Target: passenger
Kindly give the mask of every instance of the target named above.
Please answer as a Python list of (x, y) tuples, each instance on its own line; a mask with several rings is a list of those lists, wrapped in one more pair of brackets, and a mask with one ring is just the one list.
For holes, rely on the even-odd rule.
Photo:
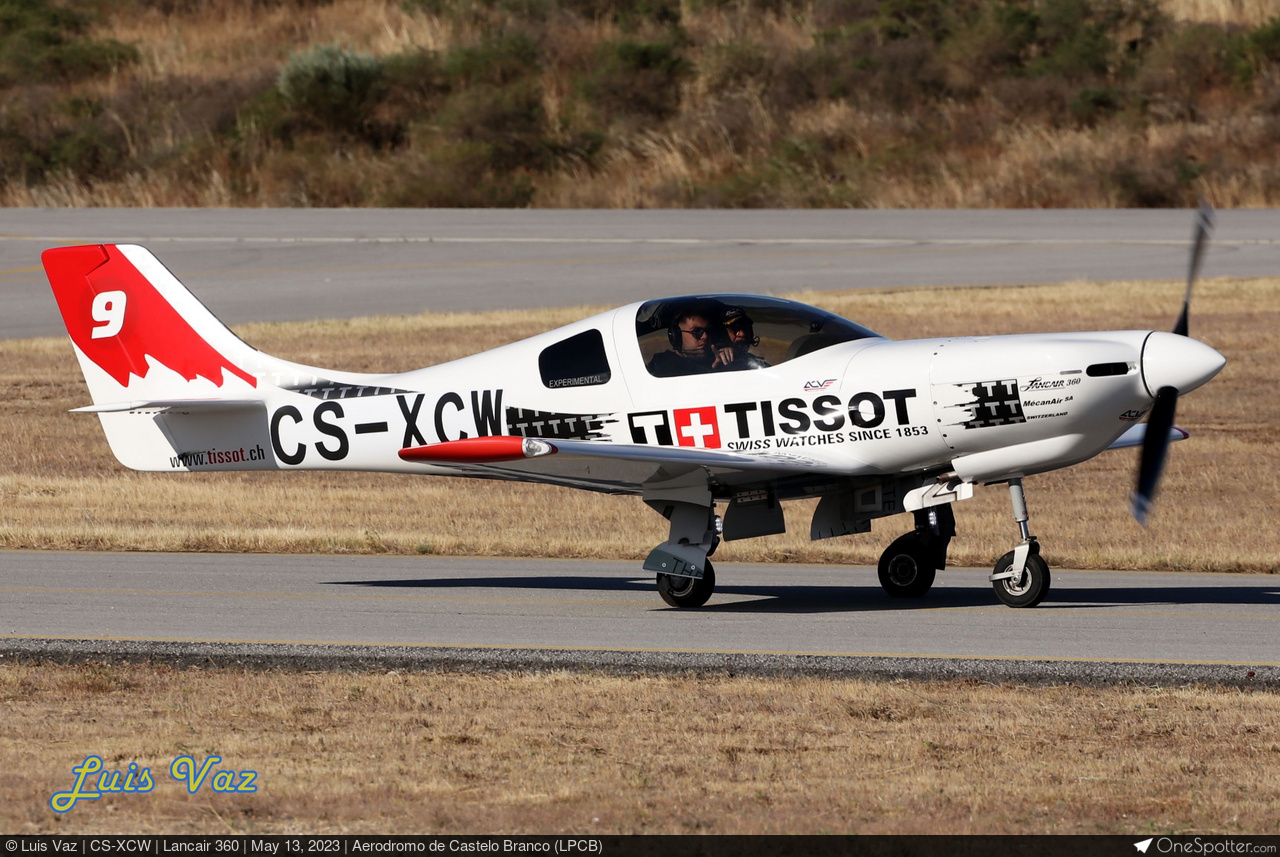
[(725, 308), (722, 318), (726, 339), (732, 351), (730, 358), (719, 367), (729, 371), (767, 368), (771, 365), (761, 357), (749, 353), (751, 348), (759, 345), (759, 337), (754, 334), (753, 322), (741, 307), (731, 306)]
[(733, 359), (734, 351), (721, 339), (721, 327), (712, 324), (708, 319), (709, 313), (697, 308), (684, 311), (668, 328), (668, 336), (672, 350), (656, 353), (647, 365), (649, 372), (657, 377), (669, 377), (704, 373), (723, 367)]

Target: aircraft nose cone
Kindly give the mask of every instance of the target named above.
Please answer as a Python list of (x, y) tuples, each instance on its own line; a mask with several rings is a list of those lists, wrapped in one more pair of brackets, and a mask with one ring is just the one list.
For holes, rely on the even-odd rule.
[(1159, 389), (1167, 386), (1176, 388), (1181, 395), (1197, 388), (1211, 379), (1224, 367), (1226, 360), (1218, 351), (1200, 341), (1176, 334), (1164, 332), (1153, 332), (1148, 337), (1144, 346), (1142, 361), (1143, 379), (1149, 393), (1153, 398)]

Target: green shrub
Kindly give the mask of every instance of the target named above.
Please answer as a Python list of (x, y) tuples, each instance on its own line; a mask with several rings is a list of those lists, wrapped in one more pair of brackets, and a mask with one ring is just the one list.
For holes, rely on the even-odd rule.
[(140, 56), (136, 48), (114, 40), (91, 40), (84, 36), (91, 19), (87, 14), (67, 7), (49, 5), (47, 0), (9, 0), (0, 4), (0, 86), (10, 86), (21, 83), (67, 82), (103, 74), (137, 62)]
[(9, 120), (0, 125), (0, 185), (13, 184), (27, 184), (36, 182), (44, 175), (45, 161), (36, 150), (35, 144), (28, 132), (20, 123)]
[(651, 23), (663, 26), (674, 26), (681, 22), (681, 5), (679, 0), (560, 0), (559, 7), (588, 20), (610, 20), (629, 32), (645, 23)]
[(426, 101), (448, 90), (450, 84), (443, 60), (437, 52), (423, 49), (403, 52), (386, 58), (383, 67), (383, 79), (387, 89), (389, 98)]
[(849, 99), (859, 103), (883, 103), (897, 109), (945, 95), (947, 86), (943, 67), (933, 44), (915, 34), (887, 40), (873, 26), (862, 24), (820, 31), (811, 49), (799, 53), (783, 64), (778, 79), (779, 91), (771, 95), (777, 107), (793, 106), (815, 99)]
[(680, 108), (680, 83), (691, 73), (691, 64), (680, 55), (675, 45), (669, 41), (647, 42), (625, 40), (599, 44), (594, 52), (594, 67), (581, 81), (580, 88), (587, 100), (608, 120), (628, 115), (659, 119), (668, 118)]
[(1280, 63), (1280, 15), (1271, 19), (1248, 34), (1247, 39), (1247, 49), (1251, 58), (1257, 61), (1264, 61), (1272, 63)]
[(454, 86), (463, 87), (479, 85), (504, 86), (536, 74), (540, 71), (541, 53), (537, 42), (526, 33), (517, 32), (485, 39), (475, 46), (456, 49), (449, 54), (444, 64), (445, 74)]
[(51, 174), (70, 174), (80, 178), (111, 179), (123, 173), (131, 165), (131, 144), (115, 115), (109, 115), (106, 105), (98, 99), (81, 97), (57, 98), (47, 86), (17, 91), (0, 103), (0, 181), (42, 182)]
[(519, 168), (543, 169), (549, 166), (547, 149), (543, 141), (546, 123), (540, 86), (532, 82), (525, 82), (506, 87), (479, 86), (461, 90), (449, 98), (438, 117), (440, 126), (455, 140), (486, 146), (490, 158), (488, 166), (500, 172), (506, 172)]
[(1140, 96), (1158, 113), (1168, 118), (1187, 119), (1196, 116), (1200, 97), (1208, 90), (1248, 79), (1251, 75), (1247, 62), (1245, 38), (1219, 27), (1203, 24), (1195, 24), (1173, 30), (1152, 48), (1138, 74), (1136, 85)]
[(1108, 87), (1095, 88), (1087, 87), (1081, 89), (1069, 104), (1068, 108), (1075, 119), (1082, 124), (1091, 125), (1119, 110), (1121, 103), (1121, 95), (1115, 90)]
[(445, 145), (421, 155), (400, 157), (394, 161), (392, 174), (371, 202), (380, 206), (396, 207), (469, 208), (513, 208), (528, 207), (535, 191), (531, 178), (525, 174), (495, 175), (490, 168), (493, 156), (490, 146), (482, 143), (461, 143)]
[(787, 109), (821, 99), (843, 99), (862, 91), (879, 64), (878, 57), (880, 43), (871, 27), (864, 25), (821, 30), (815, 36), (815, 44), (809, 49), (796, 52), (781, 62), (776, 73), (776, 87), (768, 94), (776, 109)]
[(919, 36), (890, 41), (880, 52), (875, 72), (869, 83), (871, 93), (878, 99), (900, 109), (916, 104), (945, 97), (949, 91), (944, 70), (938, 60), (936, 49), (927, 41)]
[(913, 38), (922, 39), (934, 44), (943, 43), (955, 30), (963, 5), (947, 0), (880, 0), (876, 23), (877, 28), (884, 38), (891, 40)]
[(378, 107), (377, 115), (385, 121), (403, 129), (420, 123), (424, 117), (432, 115), (439, 110), (440, 105), (451, 89), (443, 58), (439, 53), (428, 50), (413, 50), (387, 57), (384, 66), (385, 94)]
[(776, 145), (774, 154), (763, 162), (709, 182), (685, 187), (673, 203), (694, 207), (749, 209), (768, 208), (841, 208), (864, 207), (867, 202), (854, 177), (848, 175), (841, 164), (836, 163), (825, 142), (798, 138), (789, 138)]
[(286, 105), (301, 117), (308, 118), (324, 128), (338, 131), (361, 132), (370, 124), (373, 109), (385, 93), (384, 64), (374, 56), (345, 50), (337, 45), (323, 45), (293, 55), (281, 69), (277, 81), (277, 88)]
[(371, 165), (367, 159), (335, 156), (322, 139), (310, 139), (291, 151), (268, 151), (253, 173), (258, 186), (252, 192), (268, 204), (279, 206), (317, 207), (354, 207), (368, 204), (372, 186)]
[(625, 31), (633, 31), (646, 24), (655, 24), (661, 26), (678, 26), (681, 19), (681, 0), (403, 0), (401, 5), (406, 11), (435, 15), (451, 21), (468, 23), (506, 21), (512, 20), (542, 24), (552, 19), (556, 12), (567, 12), (589, 21), (607, 21), (617, 24)]
[(1063, 39), (1050, 42), (1051, 47), (1048, 54), (1029, 63), (1029, 72), (1039, 75), (1056, 75), (1074, 81), (1079, 81), (1105, 77), (1110, 69), (1115, 48), (1107, 33), (1096, 24), (1077, 28)]
[(995, 77), (1035, 76), (1045, 78), (1060, 78), (1078, 86), (1088, 83), (1103, 85), (1129, 77), (1136, 62), (1167, 26), (1167, 20), (1153, 0), (1002, 0), (987, 2), (961, 22), (942, 46), (948, 60), (959, 67), (972, 81), (989, 86)]
[(1007, 115), (1024, 124), (1041, 123), (1050, 127), (1060, 127), (1069, 125), (1078, 120), (1070, 109), (1071, 102), (1078, 96), (1078, 91), (1066, 81), (1059, 78), (1006, 75), (997, 77), (985, 84), (985, 92), (997, 103), (1003, 106)]
[(407, 12), (412, 13), (416, 12), (439, 16), (443, 16), (449, 12), (454, 4), (447, 0), (402, 0), (401, 7)]
[(603, 149), (606, 137), (602, 132), (595, 130), (584, 130), (570, 135), (567, 140), (546, 143), (548, 150), (558, 163), (562, 164), (592, 168), (596, 166), (599, 154)]
[(739, 89), (754, 82), (765, 82), (769, 79), (771, 65), (769, 57), (760, 45), (750, 42), (734, 41), (711, 46), (705, 50), (700, 72), (710, 92), (721, 92)]
[(1187, 207), (1196, 205), (1199, 195), (1193, 184), (1203, 172), (1203, 166), (1182, 154), (1163, 161), (1151, 158), (1131, 159), (1120, 164), (1111, 172), (1109, 179), (1119, 192), (1122, 207), (1152, 208)]

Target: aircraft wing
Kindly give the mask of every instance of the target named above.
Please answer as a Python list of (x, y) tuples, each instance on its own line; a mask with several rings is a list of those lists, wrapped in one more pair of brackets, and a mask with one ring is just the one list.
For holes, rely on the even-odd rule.
[(742, 484), (831, 469), (827, 463), (801, 455), (772, 453), (767, 455), (717, 449), (615, 443), (602, 441), (543, 439), (502, 436), (466, 439), (401, 449), (400, 459), (456, 469), (459, 474), (544, 482), (590, 488), (613, 493), (639, 493), (647, 482), (664, 481), (701, 469), (711, 476), (727, 483)]
[[(1147, 429), (1147, 423), (1143, 423), (1132, 426), (1106, 448), (1110, 449), (1119, 449), (1140, 446), (1144, 443)], [(1171, 442), (1183, 440), (1190, 436), (1188, 430), (1174, 426), (1169, 429), (1170, 434), (1169, 438)]]

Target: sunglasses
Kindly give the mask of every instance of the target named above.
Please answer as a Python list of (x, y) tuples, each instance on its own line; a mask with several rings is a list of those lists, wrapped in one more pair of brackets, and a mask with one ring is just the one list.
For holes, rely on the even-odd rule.
[(708, 328), (704, 327), (695, 327), (690, 329), (685, 329), (681, 328), (682, 332), (690, 335), (695, 339), (701, 339), (706, 336), (708, 332)]

